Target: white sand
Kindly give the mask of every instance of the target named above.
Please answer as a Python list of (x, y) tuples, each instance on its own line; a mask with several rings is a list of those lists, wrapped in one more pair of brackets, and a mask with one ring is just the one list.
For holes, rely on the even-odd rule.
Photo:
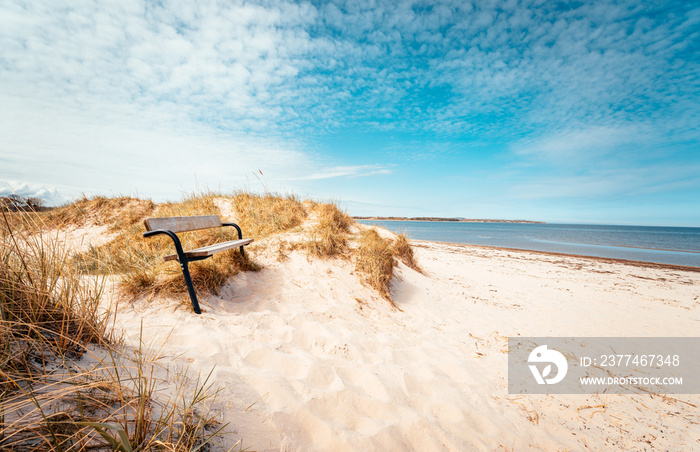
[(217, 296), (200, 297), (205, 313), (199, 316), (164, 299), (120, 307), (118, 323), (132, 342), (137, 340), (142, 319), (145, 333), (157, 343), (166, 341), (164, 363), (189, 365), (191, 371), (214, 372), (215, 383), (223, 389), (218, 399), (233, 433), (227, 440), (229, 447), (241, 438), (243, 449), (295, 451), (450, 450), (700, 450), (700, 396), (655, 397), (638, 395), (582, 396), (508, 396), (507, 391), (507, 336), (695, 336), (700, 330), (700, 273), (669, 269), (646, 268), (581, 258), (414, 241), (418, 260), (426, 276), (400, 265), (391, 292), (400, 312), (359, 281), (351, 262), (340, 260), (310, 260), (300, 252), (293, 252), (280, 262), (276, 250), (277, 237), (257, 244), (251, 254), (265, 267), (261, 272), (236, 275)]
[(115, 238), (117, 234), (109, 229), (109, 225), (88, 225), (86, 226), (74, 226), (55, 231), (56, 238), (63, 243), (66, 249), (70, 249), (76, 252), (83, 252), (89, 250), (90, 247), (98, 247), (109, 242)]

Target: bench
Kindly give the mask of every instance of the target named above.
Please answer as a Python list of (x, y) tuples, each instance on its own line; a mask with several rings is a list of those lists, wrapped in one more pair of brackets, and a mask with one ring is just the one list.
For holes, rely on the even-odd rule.
[[(215, 215), (207, 216), (169, 217), (145, 219), (144, 224), (147, 231), (143, 233), (144, 238), (162, 234), (168, 235), (174, 242), (176, 253), (164, 257), (165, 261), (175, 260), (179, 261), (195, 314), (202, 314), (199, 305), (188, 267), (188, 262), (206, 259), (217, 253), (239, 247), (241, 255), (245, 256), (244, 247), (251, 243), (253, 239), (243, 239), (241, 228), (233, 223), (222, 223), (220, 217)], [(224, 226), (230, 226), (237, 229), (239, 239), (203, 247), (188, 251), (184, 251), (176, 233)]]

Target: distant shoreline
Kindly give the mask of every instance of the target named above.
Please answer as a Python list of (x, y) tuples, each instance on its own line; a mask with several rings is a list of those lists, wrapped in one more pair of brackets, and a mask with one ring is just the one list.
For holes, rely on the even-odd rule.
[(411, 239), (411, 244), (416, 247), (427, 248), (431, 246), (448, 246), (460, 248), (475, 248), (487, 250), (496, 250), (508, 252), (537, 254), (547, 256), (583, 259), (605, 263), (628, 265), (638, 267), (676, 270), (694, 272), (700, 272), (700, 266), (674, 264), (668, 263), (609, 257), (570, 253), (527, 249), (523, 248), (517, 248), (489, 245), (470, 244), (453, 242), (442, 242), (430, 240), (415, 240)]
[(476, 219), (454, 218), (430, 217), (376, 217), (354, 216), (352, 218), (356, 220), (385, 221), (423, 221), (446, 222), (457, 222), (480, 223), (511, 223), (534, 224), (547, 224), (541, 221), (521, 220), (488, 219)]

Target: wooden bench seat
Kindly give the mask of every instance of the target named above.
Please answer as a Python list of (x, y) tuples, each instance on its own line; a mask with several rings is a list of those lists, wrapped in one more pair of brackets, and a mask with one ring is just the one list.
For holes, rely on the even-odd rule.
[[(179, 262), (182, 270), (185, 281), (195, 313), (200, 315), (201, 311), (189, 271), (188, 262), (206, 259), (217, 253), (235, 248), (239, 248), (241, 255), (245, 256), (244, 247), (254, 241), (250, 238), (243, 239), (241, 228), (233, 223), (222, 223), (220, 217), (215, 215), (205, 216), (167, 217), (145, 219), (144, 224), (147, 231), (143, 233), (144, 238), (160, 234), (168, 235), (174, 242), (176, 253), (164, 257), (165, 261), (175, 260)], [(176, 233), (218, 227), (225, 227), (227, 226), (234, 227), (238, 233), (238, 240), (234, 240), (206, 246), (185, 252)]]
[[(207, 246), (184, 252), (185, 257), (189, 260), (193, 260), (190, 258), (203, 257), (209, 257), (216, 253), (234, 248), (247, 245), (253, 242), (253, 239), (242, 239), (240, 240), (235, 240)], [(172, 254), (164, 257), (164, 261), (178, 260), (178, 254)]]

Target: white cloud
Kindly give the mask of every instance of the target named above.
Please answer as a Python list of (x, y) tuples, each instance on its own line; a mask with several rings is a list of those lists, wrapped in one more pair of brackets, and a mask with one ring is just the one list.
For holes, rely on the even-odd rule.
[(392, 170), (382, 165), (374, 164), (376, 165), (343, 166), (339, 166), (319, 169), (321, 170), (295, 179), (298, 180), (316, 180), (337, 178), (346, 177), (361, 177), (377, 175), (384, 175), (391, 174)]
[[(305, 145), (293, 134), (302, 124), (327, 120), (333, 97), (345, 97), (345, 92), (336, 93), (298, 74), (316, 64), (307, 55), (315, 44), (306, 30), (316, 19), (317, 11), (310, 5), (274, 1), (266, 6), (240, 2), (167, 2), (163, 5), (136, 1), (113, 4), (62, 4), (58, 2), (8, 2), (1, 7), (0, 45), (4, 52), (0, 64), (0, 130), (0, 158), (3, 162), (2, 176), (29, 186), (52, 184), (73, 194), (81, 192), (131, 192), (136, 189), (149, 196), (165, 200), (199, 182), (229, 188), (249, 181), (249, 174), (262, 170), (270, 187), (284, 187), (288, 182), (383, 173), (383, 169), (369, 165), (339, 168), (329, 160), (304, 151)], [(325, 37), (317, 42), (322, 54), (329, 55), (336, 49)]]
[(512, 149), (518, 155), (554, 164), (567, 166), (576, 165), (586, 162), (599, 161), (613, 152), (618, 159), (623, 158), (621, 150), (630, 150), (639, 153), (639, 149), (630, 146), (643, 141), (649, 141), (649, 137), (636, 126), (607, 127), (601, 126), (592, 126), (587, 128), (565, 131), (542, 137), (536, 139), (524, 140), (515, 144)]
[(130, 192), (137, 190), (159, 199), (171, 199), (182, 191), (190, 191), (197, 181), (202, 184), (222, 185), (225, 190), (246, 182), (246, 175), (260, 170), (273, 177), (272, 184), (296, 175), (319, 169), (319, 164), (309, 156), (295, 149), (294, 144), (253, 138), (237, 137), (225, 132), (218, 132), (204, 126), (185, 122), (176, 122), (170, 126), (149, 119), (155, 112), (145, 112), (142, 122), (139, 117), (129, 117), (130, 109), (128, 105), (117, 111), (114, 105), (106, 106), (103, 111), (80, 112), (73, 108), (59, 108), (52, 106), (25, 104), (15, 98), (2, 97), (3, 105), (15, 107), (0, 111), (0, 120), (3, 125), (3, 174), (14, 179), (36, 184), (43, 183), (73, 187), (77, 192)]
[[(221, 120), (222, 113), (268, 128), (276, 128), (285, 117), (284, 104), (291, 99), (296, 103), (304, 101), (295, 90), (294, 77), (306, 63), (304, 56), (309, 48), (309, 37), (304, 27), (314, 20), (313, 7), (282, 2), (266, 8), (244, 3), (204, 2), (194, 7), (186, 2), (167, 2), (162, 5), (149, 2), (119, 2), (115, 4), (62, 5), (58, 2), (11, 3), (2, 8), (11, 18), (8, 22), (22, 24), (0, 30), (0, 43), (3, 49), (3, 63), (0, 78), (3, 84), (13, 86), (15, 93), (28, 97), (42, 97), (71, 102), (129, 103), (137, 109), (166, 106), (194, 120)], [(236, 120), (223, 125), (230, 130), (245, 130)]]
[(6, 181), (0, 180), (0, 196), (6, 196), (14, 194), (27, 198), (38, 198), (43, 200), (49, 206), (59, 205), (69, 200), (59, 190), (57, 187), (48, 187), (44, 185), (36, 184), (28, 184), (16, 181)]
[[(170, 105), (171, 109), (192, 120), (214, 123), (228, 130), (269, 132), (295, 132), (302, 126), (318, 130), (356, 122), (379, 128), (386, 127), (378, 118), (391, 118), (395, 128), (459, 134), (465, 130), (526, 133), (534, 127), (560, 128), (592, 120), (602, 126), (643, 110), (652, 116), (664, 101), (667, 109), (680, 109), (667, 102), (674, 93), (660, 91), (657, 81), (673, 85), (698, 72), (697, 62), (674, 57), (691, 43), (692, 14), (665, 15), (655, 21), (645, 16), (643, 8), (634, 4), (583, 4), (569, 10), (530, 5), (448, 2), (422, 5), (391, 1), (331, 3), (316, 7), (306, 3), (268, 2), (261, 4), (238, 2), (120, 2), (112, 5), (84, 4), (79, 7), (38, 2), (6, 4), (4, 29), (0, 34), (4, 57), (3, 80), (26, 90), (23, 95), (41, 90), (44, 97), (80, 96), (147, 107)], [(453, 95), (437, 107), (426, 105), (420, 90), (428, 86), (444, 87)], [(640, 95), (648, 99), (647, 104), (628, 105)]]

